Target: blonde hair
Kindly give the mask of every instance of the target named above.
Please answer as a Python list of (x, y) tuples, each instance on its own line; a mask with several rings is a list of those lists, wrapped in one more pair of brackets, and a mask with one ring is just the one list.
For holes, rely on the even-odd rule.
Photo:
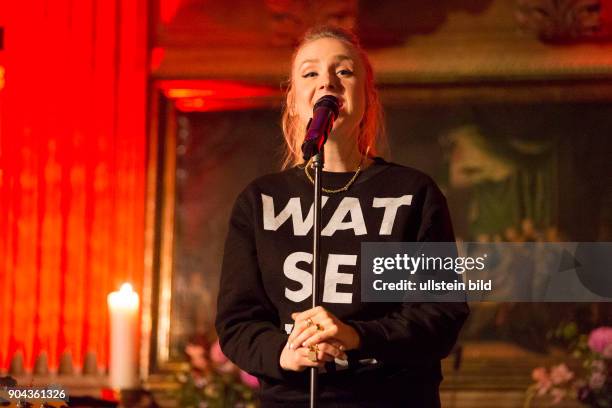
[[(379, 154), (377, 147), (384, 139), (384, 128), (383, 111), (374, 82), (374, 76), (372, 66), (367, 55), (361, 46), (357, 37), (352, 33), (340, 28), (329, 26), (320, 26), (308, 30), (294, 51), (291, 63), (292, 68), (299, 50), (308, 43), (319, 39), (330, 38), (345, 42), (354, 47), (360, 57), (365, 69), (365, 111), (360, 126), (360, 130), (357, 141), (358, 149), (362, 155), (374, 156)], [(301, 147), (306, 131), (300, 123), (298, 116), (293, 113), (294, 101), (294, 93), (291, 73), (286, 88), (286, 101), (283, 107), (281, 120), (284, 137), (286, 142), (282, 164), (283, 169), (297, 165), (303, 162)]]

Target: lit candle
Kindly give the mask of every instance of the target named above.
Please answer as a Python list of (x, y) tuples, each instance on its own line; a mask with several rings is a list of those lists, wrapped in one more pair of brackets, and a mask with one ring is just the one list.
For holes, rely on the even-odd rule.
[(137, 388), (138, 384), (137, 353), (137, 329), (139, 302), (138, 294), (133, 291), (132, 286), (128, 283), (124, 283), (121, 287), (119, 291), (110, 293), (107, 300), (108, 302), (111, 330), (110, 328), (110, 373), (109, 384), (112, 389), (124, 389)]

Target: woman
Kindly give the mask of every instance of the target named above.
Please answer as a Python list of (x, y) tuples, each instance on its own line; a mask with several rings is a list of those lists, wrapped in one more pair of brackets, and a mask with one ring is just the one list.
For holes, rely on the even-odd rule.
[[(319, 406), (388, 406), (439, 407), (438, 386), (441, 380), (440, 362), (451, 350), (468, 312), (466, 304), (384, 303), (361, 303), (360, 296), (359, 252), (361, 242), (384, 241), (455, 241), (445, 199), (433, 181), (423, 173), (376, 158), (376, 144), (382, 133), (381, 109), (374, 86), (370, 62), (353, 35), (340, 29), (325, 27), (309, 31), (294, 54), (285, 110), (283, 116), (283, 130), (287, 143), (286, 170), (254, 180), (238, 197), (232, 213), (222, 269), (216, 325), (223, 352), (240, 367), (260, 379), (263, 407), (308, 406), (308, 367), (319, 367)], [(300, 148), (315, 102), (324, 95), (335, 95), (340, 103), (340, 112), (325, 146), (324, 191), (322, 218), (320, 307), (311, 310), (312, 216), (312, 169), (302, 164)]]

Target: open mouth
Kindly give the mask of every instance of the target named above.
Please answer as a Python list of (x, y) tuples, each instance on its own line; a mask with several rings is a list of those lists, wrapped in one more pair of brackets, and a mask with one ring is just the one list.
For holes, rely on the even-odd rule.
[[(338, 101), (338, 105), (339, 111), (342, 111), (344, 107), (345, 103), (344, 102), (341, 98), (334, 95), (330, 95), (330, 96), (334, 96), (336, 97)], [(313, 107), (314, 109), (314, 104), (317, 104), (315, 103), (317, 102), (313, 103)]]

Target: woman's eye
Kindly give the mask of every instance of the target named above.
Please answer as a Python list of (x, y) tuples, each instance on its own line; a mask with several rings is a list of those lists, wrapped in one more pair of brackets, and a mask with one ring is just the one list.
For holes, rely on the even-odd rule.
[(309, 72), (304, 74), (303, 73), (303, 78), (309, 78), (314, 77), (318, 74), (315, 72)]
[(351, 70), (347, 69), (341, 69), (343, 70), (339, 70), (338, 73), (339, 75), (348, 76), (352, 75), (354, 73)]

